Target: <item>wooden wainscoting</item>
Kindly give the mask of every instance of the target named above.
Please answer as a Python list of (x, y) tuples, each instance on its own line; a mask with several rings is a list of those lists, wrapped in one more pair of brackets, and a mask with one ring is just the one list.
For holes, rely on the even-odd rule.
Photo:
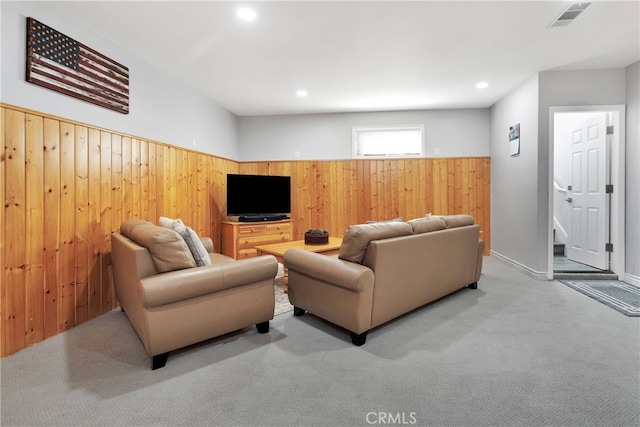
[(406, 220), (424, 216), (426, 213), (441, 214), (467, 213), (473, 215), (480, 226), (483, 239), (486, 243), (486, 256), (490, 248), (490, 157), (472, 157), (468, 158), (435, 158), (366, 160), (245, 162), (240, 164), (240, 173), (283, 175), (292, 176), (292, 217), (294, 240), (303, 239), (305, 230), (324, 227), (333, 236), (342, 236), (349, 225), (372, 220), (385, 220), (401, 216)]
[(226, 197), (226, 174), (239, 172), (236, 162), (14, 107), (3, 106), (1, 110), (0, 139), (5, 150), (0, 160), (0, 197), (5, 203), (0, 212), (0, 272), (1, 356), (8, 355), (113, 309), (117, 306), (108, 272), (111, 231), (117, 231), (124, 219), (141, 218), (157, 223), (159, 216), (179, 217), (200, 235), (213, 237), (216, 249), (220, 247), (220, 228)]

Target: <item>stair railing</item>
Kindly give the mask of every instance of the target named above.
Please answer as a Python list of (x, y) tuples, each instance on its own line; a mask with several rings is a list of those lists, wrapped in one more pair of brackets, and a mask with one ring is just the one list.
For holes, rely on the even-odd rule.
[[(568, 234), (560, 219), (556, 215), (556, 209), (564, 204), (566, 196), (569, 190), (560, 186), (558, 182), (554, 178), (553, 182), (554, 188), (554, 209), (553, 216), (554, 230), (558, 231), (554, 235), (554, 242), (558, 241), (562, 243), (566, 243), (568, 238)], [(560, 240), (555, 237), (559, 235)]]

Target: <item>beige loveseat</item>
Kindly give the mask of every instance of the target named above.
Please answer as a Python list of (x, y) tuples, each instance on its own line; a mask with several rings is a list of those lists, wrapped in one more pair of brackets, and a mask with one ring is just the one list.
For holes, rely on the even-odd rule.
[(479, 227), (470, 215), (428, 216), (406, 222), (385, 222), (350, 226), (344, 236), (339, 255), (331, 257), (298, 249), (291, 249), (284, 253), (284, 263), (288, 270), (288, 297), (294, 308), (294, 315), (299, 316), (307, 311), (315, 315), (350, 331), (353, 344), (364, 345), (369, 330), (410, 311), (465, 287), (476, 288), (481, 273), (484, 242), (479, 239)]
[(112, 267), (116, 296), (131, 323), (141, 340), (147, 353), (152, 357), (152, 370), (165, 366), (170, 351), (255, 324), (259, 333), (266, 333), (269, 329), (269, 320), (273, 319), (275, 302), (274, 280), (279, 266), (274, 256), (264, 256), (241, 260), (236, 260), (213, 252), (213, 244), (210, 238), (202, 238), (200, 242), (208, 254), (208, 265), (197, 267), (195, 260), (184, 238), (173, 229), (157, 226), (150, 222), (141, 220), (129, 220), (122, 224), (120, 233), (112, 233)]

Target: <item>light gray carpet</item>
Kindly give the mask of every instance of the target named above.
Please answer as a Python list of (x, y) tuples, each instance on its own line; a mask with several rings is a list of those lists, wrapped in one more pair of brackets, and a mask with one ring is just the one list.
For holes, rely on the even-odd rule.
[(564, 284), (591, 298), (592, 298), (628, 316), (636, 317), (640, 317), (640, 288), (634, 286), (621, 281), (609, 280), (560, 280), (560, 283)]
[(260, 335), (253, 327), (170, 354), (166, 367), (151, 372), (149, 359), (123, 313), (116, 310), (0, 361), (2, 426), (28, 425), (129, 426), (141, 425), (194, 426), (369, 426), (381, 418), (422, 426), (636, 426), (640, 424), (640, 319), (625, 316), (557, 282), (537, 281), (489, 256), (477, 290), (466, 289), (370, 332), (365, 346), (353, 347), (348, 333), (313, 316), (278, 315), (271, 323), (270, 334)]

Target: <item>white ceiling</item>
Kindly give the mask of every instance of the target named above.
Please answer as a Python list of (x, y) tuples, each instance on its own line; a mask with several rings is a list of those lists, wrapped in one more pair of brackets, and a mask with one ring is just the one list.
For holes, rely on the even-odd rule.
[[(313, 1), (182, 2), (178, 1), (114, 2), (48, 2), (49, 6), (172, 76), (185, 82), (239, 116), (276, 114), (488, 107), (539, 71), (561, 69), (617, 68), (626, 66), (640, 59), (640, 1), (595, 1), (568, 27), (552, 28), (548, 26), (573, 2), (557, 1), (410, 1), (365, 1), (343, 2)], [(254, 22), (244, 22), (235, 17), (238, 6), (251, 6), (259, 15)], [(490, 86), (482, 91), (474, 88), (478, 81), (487, 81)], [(297, 89), (306, 89), (309, 94), (305, 99), (296, 96)]]

